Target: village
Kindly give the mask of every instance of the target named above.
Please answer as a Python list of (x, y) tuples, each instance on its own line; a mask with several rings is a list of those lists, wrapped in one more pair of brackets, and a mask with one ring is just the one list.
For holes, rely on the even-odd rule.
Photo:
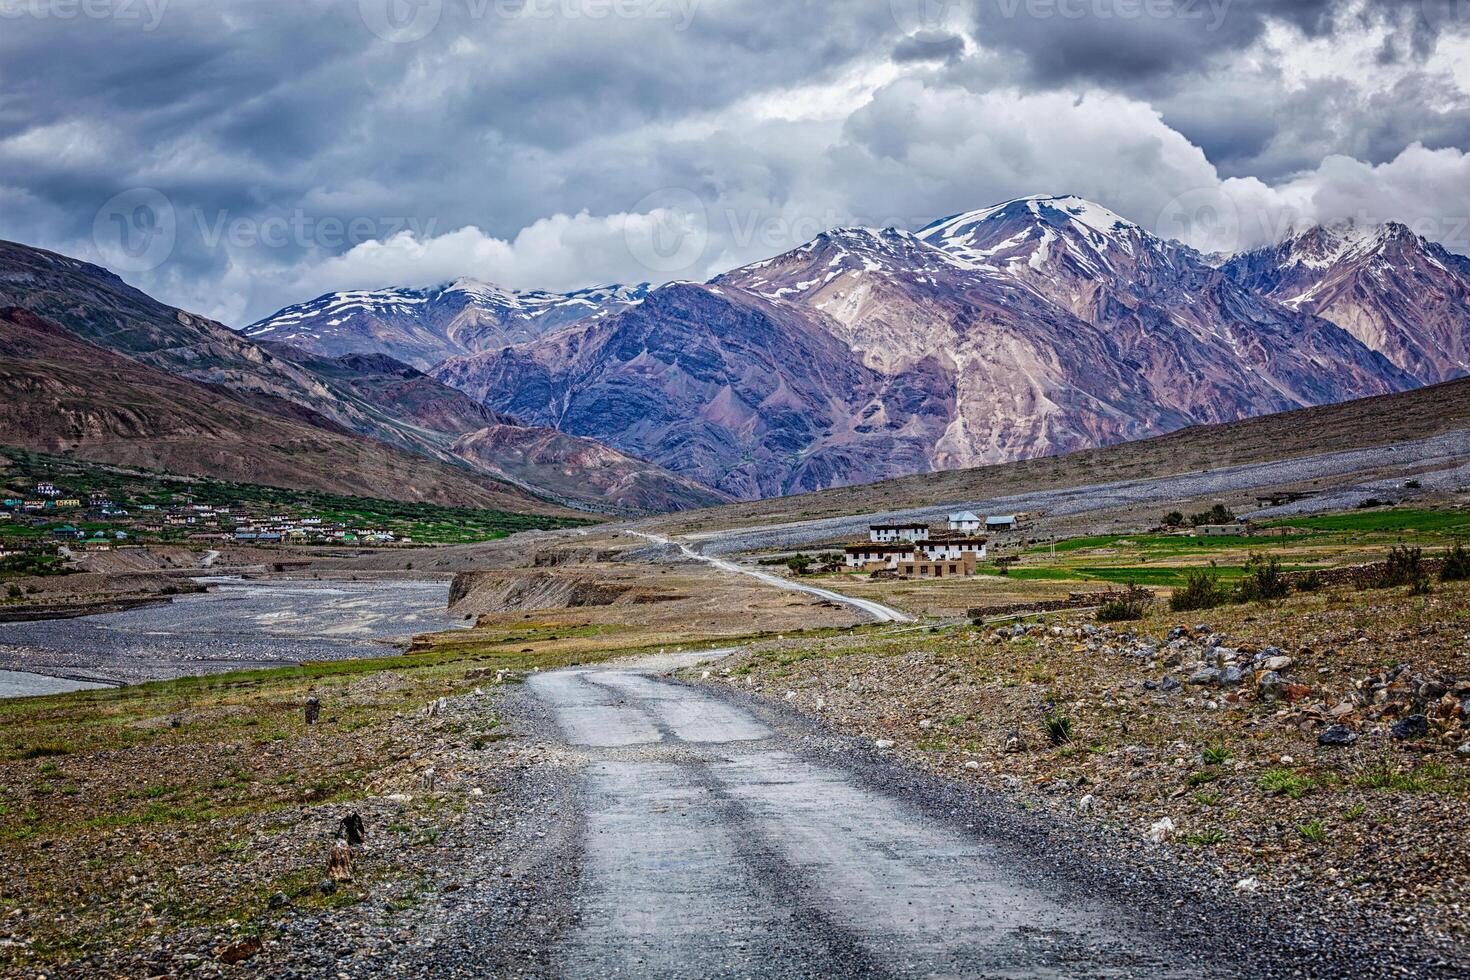
[(8, 552), (20, 545), (29, 551), (46, 544), (91, 551), (108, 550), (144, 540), (196, 543), (202, 545), (229, 543), (252, 545), (303, 544), (389, 545), (414, 543), (412, 536), (314, 514), (260, 513), (258, 508), (241, 503), (221, 504), (198, 502), (188, 495), (169, 503), (133, 500), (117, 502), (109, 492), (70, 493), (52, 482), (37, 482), (25, 497), (13, 496), (0, 500), (0, 534), (12, 543)]

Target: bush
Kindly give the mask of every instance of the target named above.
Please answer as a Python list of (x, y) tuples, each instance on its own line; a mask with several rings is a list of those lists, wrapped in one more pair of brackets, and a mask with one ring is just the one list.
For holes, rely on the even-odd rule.
[(1298, 592), (1310, 593), (1318, 591), (1323, 588), (1325, 584), (1321, 576), (1317, 571), (1313, 570), (1308, 572), (1296, 581), (1295, 587)]
[(1154, 598), (1151, 592), (1131, 586), (1122, 596), (1109, 600), (1100, 607), (1096, 615), (1097, 621), (1106, 623), (1134, 621), (1141, 620), (1147, 614)]
[(8, 586), (7, 592), (8, 598), (14, 600), (23, 598), (24, 592), (20, 585), (12, 584)]
[(1455, 581), (1462, 581), (1470, 579), (1470, 553), (1462, 543), (1457, 543), (1453, 549), (1447, 554), (1441, 573), (1441, 580), (1446, 582)]
[(1428, 578), (1424, 567), (1422, 549), (1417, 547), (1396, 546), (1390, 552), (1382, 570), (1367, 584), (1376, 588), (1393, 588), (1406, 585), (1415, 585)]
[(1221, 504), (1216, 504), (1211, 510), (1191, 516), (1190, 521), (1194, 526), (1207, 525), (1221, 525), (1233, 523), (1236, 519), (1236, 515), (1228, 508)]
[(1256, 553), (1252, 554), (1246, 565), (1246, 577), (1237, 585), (1237, 599), (1242, 602), (1265, 602), (1283, 599), (1290, 593), (1290, 584), (1282, 573), (1279, 558)]
[(1185, 516), (1180, 511), (1173, 511), (1163, 517), (1162, 526), (1172, 528), (1182, 527), (1186, 522)]
[(1185, 587), (1175, 592), (1170, 599), (1171, 610), (1177, 612), (1212, 609), (1225, 604), (1227, 600), (1227, 593), (1221, 586), (1216, 576), (1202, 570), (1193, 572), (1188, 576)]
[(1055, 715), (1047, 715), (1044, 720), (1044, 725), (1048, 738), (1053, 745), (1058, 746), (1070, 743), (1073, 737), (1072, 719), (1070, 717)]

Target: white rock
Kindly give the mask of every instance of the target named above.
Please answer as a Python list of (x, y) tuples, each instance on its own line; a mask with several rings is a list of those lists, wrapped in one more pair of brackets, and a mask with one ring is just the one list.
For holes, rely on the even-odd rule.
[(919, 727), (924, 730), (928, 730), (932, 728), (934, 723), (931, 719), (924, 719), (919, 722)]
[(787, 700), (793, 700), (796, 696), (796, 691), (789, 690), (785, 692), (784, 699)]
[(1239, 880), (1234, 887), (1235, 892), (1243, 894), (1259, 894), (1263, 886), (1259, 879), (1252, 876)]
[(703, 671), (701, 674), (701, 679), (706, 680), (710, 679), (712, 675), (710, 671)]
[(1294, 758), (1288, 755), (1284, 755), (1279, 758), (1279, 763), (1282, 765), (1290, 765), (1294, 764)]
[(480, 787), (475, 787), (470, 790), (470, 796), (478, 798), (479, 797), (483, 797), (485, 794), (484, 790)]
[(874, 742), (875, 748), (882, 750), (887, 750), (891, 749), (895, 746), (895, 742), (893, 740), (885, 739), (879, 739)]
[(1094, 795), (1088, 794), (1079, 799), (1078, 807), (1079, 813), (1093, 813), (1096, 809), (1096, 801)]
[(1171, 818), (1165, 817), (1151, 825), (1146, 837), (1153, 843), (1164, 843), (1174, 836), (1176, 829), (1175, 825)]
[(972, 760), (964, 763), (964, 769), (972, 771), (978, 770), (980, 766), (978, 762)]

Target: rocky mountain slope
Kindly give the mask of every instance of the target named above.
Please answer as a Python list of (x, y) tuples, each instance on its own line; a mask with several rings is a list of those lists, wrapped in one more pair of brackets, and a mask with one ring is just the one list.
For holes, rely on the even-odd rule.
[(568, 505), (606, 513), (645, 514), (716, 506), (732, 499), (694, 481), (625, 454), (593, 440), (569, 435), (556, 429), (496, 424), (463, 435), (451, 448), (456, 455), (514, 483), (530, 487)]
[(648, 285), (596, 287), (565, 294), (510, 290), (467, 278), (426, 289), (399, 288), (331, 293), (287, 308), (242, 330), (252, 339), (289, 344), (330, 358), (351, 353), (380, 353), (425, 370), (449, 358), (531, 341), (563, 326), (605, 310), (618, 310), (639, 303), (648, 290)]
[[(508, 481), (537, 495), (569, 500), (579, 508), (622, 513), (655, 511), (724, 500), (719, 493), (696, 487), (654, 465), (611, 450), (600, 453), (572, 439), (558, 446), (539, 431), (528, 431), (503, 462), (488, 457), (488, 442), (462, 457), (453, 446), (462, 436), (492, 427), (512, 427), (520, 424), (420, 371), (383, 354), (369, 352), (327, 356), (287, 344), (247, 338), (221, 324), (157, 302), (104, 269), (57, 254), (0, 241), (0, 302), (35, 311), (98, 345), (168, 373), (228, 390), (237, 402), (308, 425), (364, 436), (370, 446), (386, 443), (457, 469), (471, 467), (499, 481)], [(548, 324), (603, 300), (632, 303), (637, 291), (588, 291), (541, 303), (542, 320)], [(581, 482), (574, 493), (565, 492), (576, 481), (557, 469), (600, 456), (598, 477)], [(528, 457), (536, 462), (556, 486), (541, 488), (529, 479)], [(525, 294), (519, 307), (531, 311), (546, 294)], [(462, 309), (461, 327), (474, 318)], [(599, 501), (598, 487), (612, 496)], [(510, 441), (504, 432), (497, 445)], [(480, 290), (478, 303), (490, 293)], [(440, 307), (451, 302), (440, 295)], [(609, 467), (620, 475), (609, 479)]]
[(1280, 244), (1236, 256), (1222, 267), (1241, 286), (1274, 299), (1291, 309), (1312, 313), (1330, 320), (1426, 384), (1470, 374), (1470, 259), (1452, 253), (1418, 235), (1400, 223), (1373, 228), (1319, 226), (1289, 237)]
[(603, 314), (522, 345), (449, 360), (432, 373), (499, 411), (606, 442), (742, 498), (755, 498), (1070, 451), (1182, 428), (1405, 390), (1425, 382), (1331, 321), (1258, 294), (1181, 244), (1163, 241), (1104, 209), (1076, 198), (1029, 198), (939, 221), (915, 234), (895, 230), (843, 229), (823, 234), (803, 247), (698, 285), (680, 284), (654, 290), (637, 308)]
[(36, 451), (73, 454), (84, 459), (236, 481), (393, 499), (565, 516), (571, 513), (508, 484), (462, 468), (428, 460), (360, 436), (308, 410), (257, 393), (240, 396), (224, 386), (188, 380), (85, 341), (59, 325), (19, 308), (0, 308), (0, 385), (7, 394), (0, 402), (0, 442)]

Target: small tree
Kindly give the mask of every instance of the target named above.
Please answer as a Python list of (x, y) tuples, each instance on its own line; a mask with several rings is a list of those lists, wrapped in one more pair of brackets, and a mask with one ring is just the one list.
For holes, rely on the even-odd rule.
[(1172, 610), (1178, 612), (1211, 609), (1225, 604), (1227, 597), (1225, 590), (1220, 586), (1217, 576), (1202, 570), (1190, 573), (1184, 588), (1176, 591), (1171, 597), (1170, 604)]
[(1462, 581), (1470, 579), (1470, 553), (1462, 543), (1457, 543), (1453, 549), (1447, 554), (1441, 572), (1441, 580), (1446, 582), (1455, 581)]
[(1233, 523), (1236, 519), (1235, 513), (1222, 504), (1217, 504), (1208, 511), (1193, 515), (1190, 520), (1194, 526), (1207, 525), (1221, 525)]
[(788, 559), (786, 564), (791, 571), (799, 576), (807, 574), (812, 564), (812, 559), (808, 556), (803, 554), (799, 554)]
[(1390, 588), (1415, 584), (1428, 577), (1424, 568), (1422, 547), (1396, 546), (1390, 552), (1382, 570), (1370, 584), (1378, 588)]
[(1186, 521), (1185, 517), (1182, 512), (1176, 510), (1165, 515), (1163, 519), (1163, 526), (1169, 528), (1178, 528), (1183, 526)]
[(1268, 602), (1285, 598), (1290, 592), (1290, 584), (1282, 573), (1279, 558), (1258, 553), (1253, 553), (1246, 565), (1246, 577), (1237, 585), (1237, 599), (1242, 602)]

